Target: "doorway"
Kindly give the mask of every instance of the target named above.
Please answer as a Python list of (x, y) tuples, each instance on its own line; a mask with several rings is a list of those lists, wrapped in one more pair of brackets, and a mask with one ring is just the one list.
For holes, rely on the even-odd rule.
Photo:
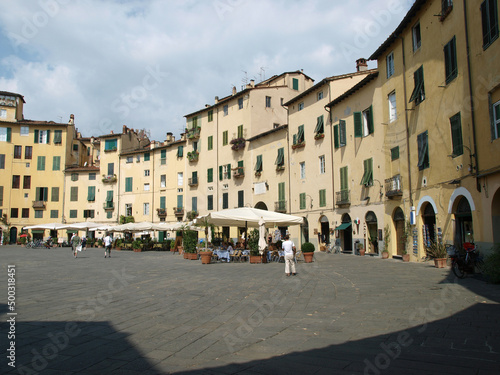
[(470, 205), (467, 199), (462, 196), (459, 201), (455, 214), (456, 223), (455, 228), (455, 244), (460, 250), (465, 242), (474, 243), (473, 228), (473, 223), (471, 210)]
[(352, 222), (351, 218), (349, 214), (344, 214), (342, 218), (342, 224), (351, 224), (344, 229), (340, 233), (343, 252), (352, 252), (353, 248), (352, 240)]
[(404, 239), (405, 223), (405, 219), (403, 211), (400, 207), (395, 209), (393, 217), (393, 223), (395, 228), (396, 234), (396, 255), (403, 255), (404, 253), (405, 242)]
[(429, 247), (431, 246), (431, 244), (436, 242), (436, 216), (433, 208), (431, 204), (427, 203), (422, 214), (423, 224), (424, 225), (423, 230), (423, 240), (424, 246)]
[(17, 227), (12, 227), (10, 230), (10, 236), (9, 241), (11, 244), (15, 244), (17, 241)]
[(319, 242), (322, 244), (329, 244), (330, 242), (330, 228), (328, 219), (326, 216), (322, 216), (320, 220), (321, 227), (320, 240)]
[(370, 247), (371, 252), (378, 254), (378, 224), (376, 215), (372, 211), (368, 211), (365, 217), (365, 220), (367, 227), (368, 242)]

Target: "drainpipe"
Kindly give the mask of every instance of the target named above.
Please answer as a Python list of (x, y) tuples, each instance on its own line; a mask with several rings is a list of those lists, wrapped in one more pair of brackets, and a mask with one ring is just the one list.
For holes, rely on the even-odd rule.
[(467, 7), (466, 0), (463, 0), (464, 21), (466, 42), (466, 47), (467, 65), (468, 75), (469, 95), (470, 99), (471, 121), (472, 125), (473, 145), (473, 149), (470, 156), (475, 158), (475, 168), (472, 164), (472, 173), (476, 178), (476, 188), (478, 192), (481, 192), (481, 188), (478, 176), (479, 172), (479, 167), (477, 154), (476, 137), (475, 108), (474, 110), (474, 99), (472, 87), (471, 67), (470, 56), (470, 50), (468, 28)]

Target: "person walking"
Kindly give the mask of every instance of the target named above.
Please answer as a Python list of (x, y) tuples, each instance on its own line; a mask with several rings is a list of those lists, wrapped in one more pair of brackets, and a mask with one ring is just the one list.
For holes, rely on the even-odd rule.
[[(71, 238), (71, 243), (73, 250), (74, 258), (77, 258), (78, 247), (81, 245), (81, 239), (76, 232), (75, 232)], [(80, 247), (80, 251), (81, 249), (81, 247)]]
[(104, 238), (103, 241), (104, 241), (105, 251), (105, 258), (107, 257), (111, 257), (110, 253), (112, 244), (112, 239), (109, 233), (109, 231)]
[(285, 272), (287, 276), (290, 276), (290, 272), (294, 277), (296, 274), (295, 263), (294, 259), (296, 250), (296, 248), (293, 242), (289, 239), (289, 235), (285, 235), (285, 240), (282, 244), (282, 248), (284, 252), (285, 266)]
[(86, 251), (84, 250), (86, 250), (87, 240), (86, 236), (84, 236), (86, 235), (82, 236), (82, 250)]

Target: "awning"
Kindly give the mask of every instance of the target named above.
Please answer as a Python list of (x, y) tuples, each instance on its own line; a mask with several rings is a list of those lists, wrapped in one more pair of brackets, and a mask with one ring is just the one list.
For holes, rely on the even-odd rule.
[(351, 226), (351, 225), (350, 221), (349, 223), (343, 223), (339, 226), (334, 229), (336, 230), (344, 230)]
[(69, 234), (78, 233), (78, 230), (70, 229), (68, 229), (67, 232)]
[(45, 231), (43, 230), (31, 230), (32, 234), (44, 234)]

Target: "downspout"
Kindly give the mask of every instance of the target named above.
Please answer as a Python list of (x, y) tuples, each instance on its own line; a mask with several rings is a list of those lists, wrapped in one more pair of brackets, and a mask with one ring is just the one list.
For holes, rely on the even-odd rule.
[[(289, 137), (289, 128), (290, 130), (289, 121), (289, 113), (288, 108), (286, 108), (287, 116), (287, 123), (286, 134), (287, 148), (289, 168), (287, 169), (288, 177), (288, 188), (289, 192), (288, 197), (289, 197), (288, 202), (288, 213), (292, 213), (291, 206), (291, 175), (290, 170), (291, 166), (290, 162)], [(284, 106), (281, 107), (285, 108)], [(278, 199), (279, 201), (279, 196)]]
[[(149, 175), (152, 176), (152, 187), (151, 191), (153, 192), (152, 197), (151, 217), (151, 222), (154, 222), (155, 199), (155, 179), (154, 166), (155, 168), (154, 159), (154, 152), (150, 152), (154, 150), (155, 149), (151, 149), (151, 144), (149, 150), (150, 155), (152, 154), (153, 154), (152, 169), (152, 174)], [(144, 161), (144, 156), (143, 158), (143, 163)], [(151, 160), (151, 156), (150, 156), (150, 160)], [(154, 147), (156, 146), (155, 144)]]
[[(332, 189), (332, 212), (335, 212), (335, 196), (334, 175), (334, 163), (333, 161), (334, 155), (333, 156), (334, 151), (334, 147), (333, 143), (334, 141), (332, 132), (333, 130), (333, 126), (331, 126), (329, 136), (330, 134), (330, 142), (331, 160), (331, 164), (330, 162), (331, 167)], [(330, 110), (327, 109), (327, 106), (324, 106), (325, 109), (329, 114), (330, 125), (334, 124), (333, 123), (332, 113), (330, 108), (329, 106)], [(331, 101), (331, 90), (329, 82), (328, 84), (328, 103), (332, 102)], [(325, 168), (326, 166), (326, 159), (325, 161)]]
[(216, 111), (216, 138), (217, 136), (216, 143), (217, 147), (215, 148), (217, 149), (216, 156), (216, 169), (214, 175), (215, 173), (216, 187), (216, 195), (215, 193), (216, 201), (216, 207), (215, 211), (219, 211), (219, 196), (220, 192), (219, 189), (219, 185), (220, 177), (218, 176), (219, 170), (219, 149), (223, 148), (218, 146), (219, 122), (218, 113), (218, 112), (219, 106), (215, 107)]
[(478, 175), (479, 175), (479, 167), (477, 154), (476, 137), (475, 109), (474, 103), (474, 99), (472, 87), (471, 67), (470, 56), (470, 50), (468, 29), (467, 8), (466, 0), (463, 0), (464, 21), (465, 27), (466, 46), (467, 66), (468, 74), (469, 94), (470, 100), (471, 120), (472, 124), (473, 146), (473, 150), (471, 156), (471, 163), (472, 165), (472, 158), (475, 157), (475, 166), (471, 165), (472, 173), (476, 178), (476, 188), (478, 192), (481, 192), (481, 188)]

